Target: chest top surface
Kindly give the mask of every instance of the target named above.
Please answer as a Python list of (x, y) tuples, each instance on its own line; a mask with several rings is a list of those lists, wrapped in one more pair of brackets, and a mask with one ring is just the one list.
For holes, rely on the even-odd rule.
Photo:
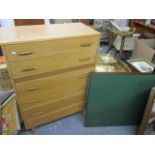
[(0, 28), (0, 45), (10, 44), (28, 42), (41, 41), (48, 40), (61, 39), (66, 38), (79, 37), (93, 35), (99, 35), (100, 33), (89, 27), (81, 23), (69, 23), (65, 24), (56, 24), (44, 25), (26, 26), (18, 26), (10, 28)]

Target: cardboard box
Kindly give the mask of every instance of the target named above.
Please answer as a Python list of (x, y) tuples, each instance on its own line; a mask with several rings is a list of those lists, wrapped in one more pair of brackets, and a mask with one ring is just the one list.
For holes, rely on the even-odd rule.
[(153, 59), (155, 52), (155, 39), (138, 39), (140, 40), (136, 40), (135, 49), (133, 52), (132, 57), (132, 59), (143, 58), (149, 60), (151, 62)]
[(17, 106), (15, 95), (16, 94), (12, 94), (9, 98), (7, 98), (6, 102), (5, 100), (1, 107), (2, 111), (1, 109), (1, 120), (2, 130), (2, 134), (8, 134), (6, 135), (10, 134), (8, 135), (12, 134), (16, 134), (20, 129), (20, 123), (18, 111)]

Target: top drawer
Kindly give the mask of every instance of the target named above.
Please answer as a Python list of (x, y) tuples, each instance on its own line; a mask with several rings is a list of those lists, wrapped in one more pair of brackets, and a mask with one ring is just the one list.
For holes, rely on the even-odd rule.
[(99, 40), (99, 36), (91, 36), (87, 37), (83, 37), (66, 39), (64, 39), (53, 40), (34, 42), (28, 43), (24, 43), (8, 45), (5, 46), (6, 56), (7, 54), (8, 61), (12, 62), (17, 61), (35, 58), (46, 56), (54, 55), (56, 54), (65, 53), (78, 50), (85, 49), (88, 51), (91, 50), (95, 50), (98, 48)]

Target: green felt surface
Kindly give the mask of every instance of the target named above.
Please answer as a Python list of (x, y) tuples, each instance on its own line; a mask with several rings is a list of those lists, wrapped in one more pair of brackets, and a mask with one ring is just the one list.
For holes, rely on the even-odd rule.
[(142, 118), (143, 114), (149, 94), (152, 87), (155, 86), (155, 75), (153, 74), (127, 74), (97, 73), (91, 73), (90, 76), (89, 81), (89, 85), (87, 97), (87, 103), (85, 111), (85, 126), (93, 126), (116, 125), (134, 125), (139, 124)]

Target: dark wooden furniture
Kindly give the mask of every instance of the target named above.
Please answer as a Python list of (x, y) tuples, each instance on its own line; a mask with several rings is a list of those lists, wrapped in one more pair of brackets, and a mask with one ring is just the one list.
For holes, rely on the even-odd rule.
[(80, 22), (86, 25), (90, 25), (90, 20), (88, 19), (80, 19)]
[(132, 19), (131, 21), (130, 19), (130, 25), (131, 27), (135, 27), (136, 28), (136, 32), (139, 33), (149, 33), (147, 32), (151, 33), (155, 33), (155, 26), (151, 24), (145, 24), (145, 20)]
[(20, 26), (31, 25), (40, 25), (44, 24), (44, 19), (14, 19), (15, 23), (16, 26)]

